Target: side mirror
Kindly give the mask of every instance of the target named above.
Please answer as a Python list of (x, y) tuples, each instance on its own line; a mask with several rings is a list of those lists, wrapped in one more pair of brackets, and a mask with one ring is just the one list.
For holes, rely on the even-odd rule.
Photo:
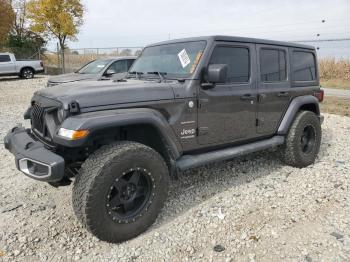
[(105, 73), (104, 75), (106, 76), (110, 76), (116, 73), (114, 69), (108, 69)]
[(208, 82), (211, 83), (215, 84), (216, 83), (225, 83), (227, 79), (228, 65), (226, 64), (212, 64), (208, 66), (207, 74), (207, 78), (206, 76)]

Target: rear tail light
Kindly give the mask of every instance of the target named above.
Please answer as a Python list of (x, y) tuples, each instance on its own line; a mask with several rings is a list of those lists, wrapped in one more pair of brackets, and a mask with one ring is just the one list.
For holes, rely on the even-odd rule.
[(44, 66), (42, 60), (40, 63), (41, 67), (43, 67)]
[(320, 102), (322, 102), (324, 99), (324, 91), (325, 90), (321, 89), (320, 90), (315, 92), (314, 95), (318, 100)]

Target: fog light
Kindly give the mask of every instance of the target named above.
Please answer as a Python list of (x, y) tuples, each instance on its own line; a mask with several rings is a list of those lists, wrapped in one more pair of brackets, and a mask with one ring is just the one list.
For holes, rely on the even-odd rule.
[(63, 128), (60, 128), (58, 132), (58, 135), (65, 138), (72, 140), (75, 140), (80, 139), (86, 137), (89, 133), (89, 131), (87, 130), (71, 130)]
[(35, 177), (45, 177), (50, 176), (51, 170), (50, 166), (33, 160), (24, 158), (19, 160), (19, 170), (26, 174)]

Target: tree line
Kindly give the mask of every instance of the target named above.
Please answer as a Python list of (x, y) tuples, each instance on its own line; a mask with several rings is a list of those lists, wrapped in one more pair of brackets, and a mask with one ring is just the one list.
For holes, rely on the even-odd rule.
[(75, 40), (80, 28), (83, 23), (84, 7), (80, 0), (0, 0), (0, 8), (1, 12), (0, 19), (0, 46), (4, 47), (8, 47), (14, 50), (19, 49), (34, 53), (43, 49), (48, 41), (56, 39), (59, 45), (61, 54), (61, 65), (64, 72), (64, 51), (68, 40)]

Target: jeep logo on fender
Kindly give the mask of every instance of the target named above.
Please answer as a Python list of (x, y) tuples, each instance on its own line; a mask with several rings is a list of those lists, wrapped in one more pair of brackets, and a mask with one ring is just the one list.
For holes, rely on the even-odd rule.
[(194, 137), (195, 131), (196, 133), (195, 129), (183, 129), (180, 134), (181, 134), (181, 138), (190, 138)]

